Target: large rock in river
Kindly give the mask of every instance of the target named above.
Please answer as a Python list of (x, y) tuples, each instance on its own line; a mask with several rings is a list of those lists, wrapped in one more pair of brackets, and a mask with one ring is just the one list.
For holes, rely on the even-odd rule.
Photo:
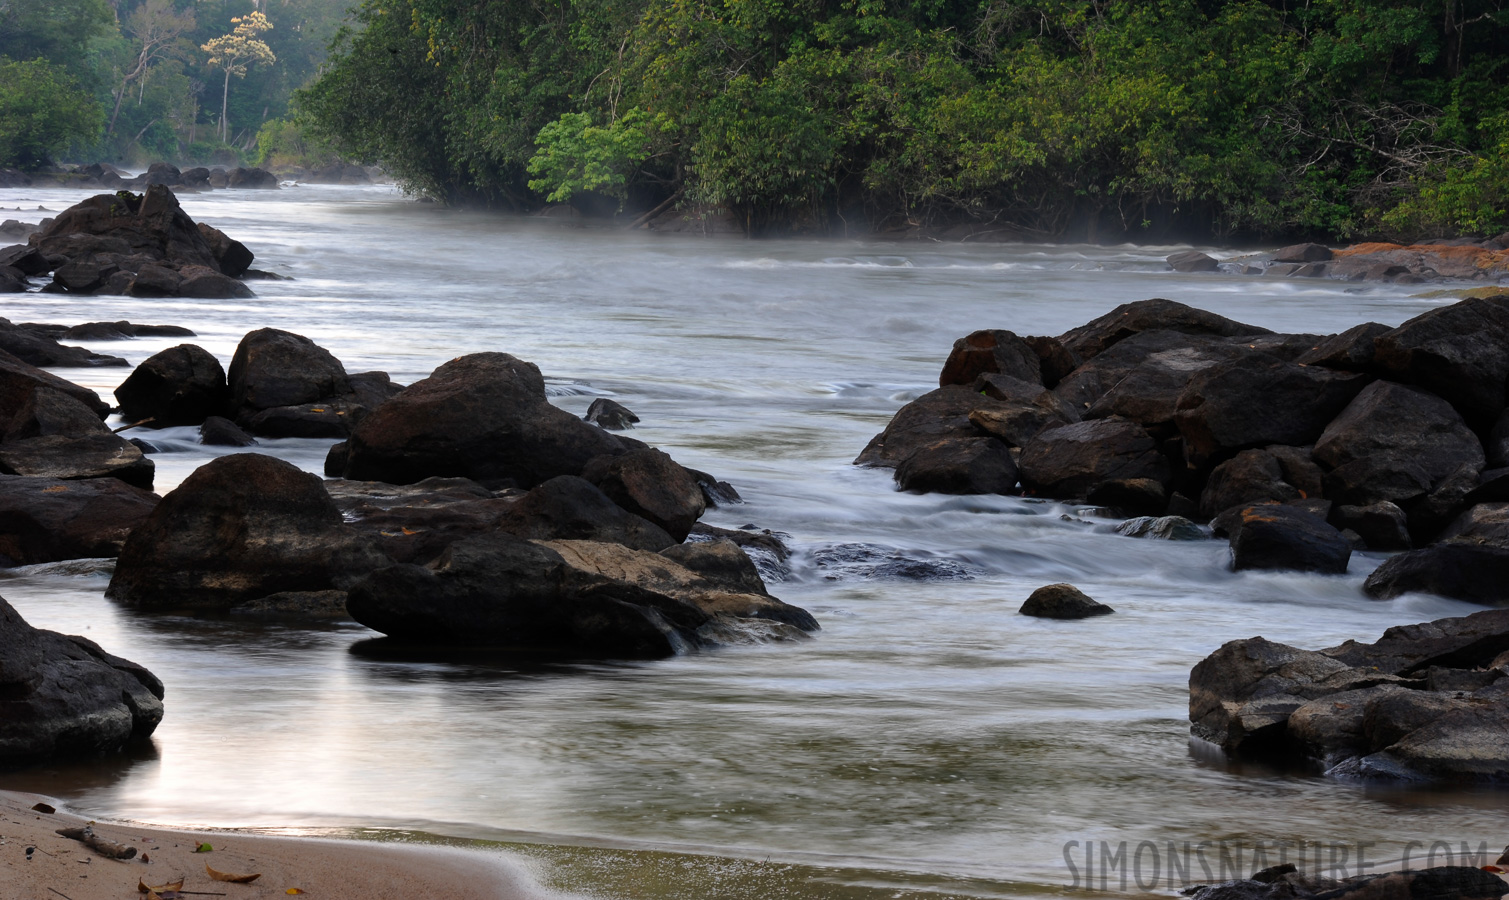
[(678, 542), (685, 540), (692, 527), (705, 511), (706, 505), (702, 489), (693, 475), (659, 449), (634, 449), (614, 456), (601, 456), (589, 461), (582, 471), (582, 477), (596, 486), (622, 508), (662, 528)]
[(1420, 388), (1380, 380), (1368, 386), (1326, 427), (1314, 446), (1313, 457), (1330, 470), (1326, 478), (1326, 496), (1340, 504), (1362, 506), (1388, 500), (1411, 512), (1411, 505), (1431, 494), (1464, 469), (1470, 476), (1469, 490), (1485, 463), (1482, 445), (1457, 412), (1444, 400)]
[(0, 767), (16, 766), (64, 756), (80, 756), (119, 751), (130, 743), (147, 739), (162, 719), (164, 690), (161, 681), (141, 666), (109, 654), (89, 639), (32, 628), (4, 598), (0, 598)]
[(1294, 364), (1271, 356), (1257, 354), (1208, 368), (1193, 376), (1178, 401), (1177, 426), (1184, 439), (1187, 459), (1196, 466), (1218, 461), (1242, 450), (1271, 445), (1303, 446), (1314, 443), (1326, 427), (1372, 381), (1369, 376)]
[(200, 425), (210, 416), (222, 416), (228, 411), (230, 398), (225, 371), (214, 356), (196, 345), (182, 344), (160, 351), (142, 362), (114, 392), (120, 404), (120, 414), (128, 423), (152, 419), (151, 427), (158, 428), (182, 425)]
[(432, 476), (461, 476), (489, 484), (509, 484), (529, 488), (558, 475), (580, 475), (593, 457), (622, 454), (630, 447), (618, 437), (548, 403), (543, 378), (535, 365), (501, 353), (478, 353), (453, 360), (383, 404), (357, 424), (348, 443), (342, 474), (347, 478), (407, 484)]
[(1230, 543), (1234, 570), (1287, 570), (1334, 574), (1345, 574), (1352, 550), (1350, 544), (1339, 532), (1322, 518), (1297, 507), (1271, 503), (1246, 506), (1229, 519)]
[(1190, 680), (1190, 716), (1193, 733), (1237, 756), (1285, 763), (1298, 758), (1337, 776), (1382, 780), (1502, 781), (1509, 776), (1509, 746), (1502, 737), (1509, 725), (1509, 677), (1500, 660), (1509, 646), (1509, 609), (1389, 629), (1377, 643), (1351, 642), (1315, 653), (1256, 638), (1228, 643), (1194, 668)]
[(625, 657), (666, 657), (715, 640), (713, 627), (720, 619), (767, 618), (780, 622), (795, 618), (801, 627), (815, 624), (806, 613), (763, 595), (713, 582), (665, 557), (599, 542), (531, 542), (498, 533), (458, 541), (428, 566), (402, 565), (378, 570), (352, 588), (347, 609), (359, 622), (405, 642), (459, 644), (562, 654)]
[(0, 434), (8, 430), (12, 420), (30, 400), (34, 391), (41, 387), (49, 388), (66, 394), (81, 402), (102, 420), (109, 414), (110, 407), (93, 391), (65, 380), (24, 362), (0, 349)]
[(1134, 514), (1161, 514), (1166, 506), (1171, 470), (1168, 460), (1160, 453), (1157, 444), (1140, 425), (1119, 417), (1109, 417), (1048, 429), (1033, 439), (1023, 450), (1019, 463), (1022, 488), (1045, 496), (1079, 498), (1123, 508)]
[(1028, 343), (1011, 331), (982, 329), (956, 341), (939, 377), (939, 386), (972, 384), (981, 374), (1000, 374), (1030, 382), (1041, 384), (1043, 379), (1041, 363), (1036, 352)]
[(1501, 295), (1488, 298), (1471, 298), (1448, 307), (1427, 312), (1376, 338), (1376, 364), (1394, 380), (1418, 384), (1451, 402), (1473, 428), (1486, 432), (1506, 408), (1506, 383), (1509, 379), (1509, 296)]
[(161, 608), (224, 608), (279, 592), (315, 592), (342, 588), (367, 571), (389, 563), (366, 537), (347, 524), (319, 478), (273, 457), (259, 454), (238, 454), (214, 459), (191, 474), (178, 488), (166, 495), (146, 521), (131, 533), (122, 550), (106, 596), (137, 606)]
[(1271, 334), (1268, 329), (1245, 324), (1174, 301), (1163, 299), (1150, 299), (1121, 305), (1105, 315), (1061, 335), (1059, 339), (1066, 348), (1087, 361), (1124, 339), (1143, 332), (1159, 330), (1191, 335), (1230, 337)]
[(144, 521), (159, 502), (158, 496), (115, 479), (64, 480), (40, 477), (0, 475), (0, 566), (28, 565), (69, 559), (116, 557), (130, 532)]

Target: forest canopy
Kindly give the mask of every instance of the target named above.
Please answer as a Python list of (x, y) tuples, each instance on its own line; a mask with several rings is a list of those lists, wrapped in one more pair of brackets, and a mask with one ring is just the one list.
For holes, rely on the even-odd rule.
[[(292, 92), (316, 78), (332, 38), (346, 17), (350, 0), (0, 0), (0, 166), (36, 167), (64, 155), (80, 160), (138, 164), (159, 160), (237, 162), (260, 157), (259, 134), (266, 126), (278, 135), (288, 133)], [(268, 27), (255, 34), (242, 33), (260, 16)]]
[(309, 124), (342, 152), (384, 164), (407, 184), (444, 200), (529, 209), (550, 201), (609, 202), (639, 211), (673, 199), (686, 206), (727, 208), (750, 230), (969, 226), (1043, 236), (1148, 236), (1179, 231), (1209, 234), (1419, 237), (1509, 229), (1508, 3), (1498, 0), (531, 0), (360, 0), (321, 78), (299, 96)]

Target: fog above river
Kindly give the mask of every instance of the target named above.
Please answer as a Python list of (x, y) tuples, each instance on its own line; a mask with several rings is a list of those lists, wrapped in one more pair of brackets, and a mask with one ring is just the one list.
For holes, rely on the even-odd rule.
[[(1167, 272), (1168, 247), (1095, 247), (731, 239), (657, 235), (444, 209), (409, 201), (390, 188), (297, 187), (273, 192), (219, 192), (183, 197), (185, 210), (249, 245), (262, 267), (297, 280), (253, 283), (259, 297), (239, 302), (23, 294), (6, 298), (4, 316), (20, 323), (118, 320), (188, 326), (226, 364), (244, 332), (269, 325), (310, 336), (356, 372), (379, 368), (408, 384), (458, 354), (498, 349), (539, 364), (558, 405), (581, 414), (594, 396), (612, 396), (642, 417), (634, 436), (735, 484), (747, 503), (709, 512), (711, 525), (765, 527), (790, 535), (794, 571), (771, 592), (816, 614), (824, 629), (808, 642), (740, 648), (658, 662), (519, 669), (499, 660), (416, 660), (371, 654), (369, 630), (170, 617), (124, 610), (101, 598), (108, 576), (29, 569), (0, 576), (0, 592), (36, 625), (84, 635), (152, 669), (167, 683), (167, 716), (147, 757), (1, 778), (64, 796), (85, 813), (167, 824), (288, 828), (378, 826), (641, 854), (651, 847), (818, 866), (788, 889), (798, 896), (866, 896), (863, 886), (1024, 897), (1071, 881), (1061, 850), (1066, 841), (1372, 841), (1381, 860), (1413, 840), (1502, 844), (1508, 803), (1502, 793), (1384, 791), (1291, 774), (1234, 770), (1190, 752), (1186, 716), (1188, 669), (1225, 641), (1258, 635), (1311, 648), (1376, 637), (1388, 626), (1474, 611), (1466, 604), (1422, 597), (1370, 602), (1359, 584), (1382, 557), (1357, 554), (1346, 577), (1227, 572), (1225, 542), (1171, 543), (1124, 539), (1072, 507), (1019, 499), (897, 494), (888, 472), (848, 464), (903, 403), (932, 388), (953, 340), (981, 327), (1054, 335), (1130, 301), (1164, 296), (1274, 330), (1331, 333), (1368, 320), (1394, 324), (1452, 298), (1423, 298), (1424, 287)], [(1118, 614), (1076, 623), (1022, 618), (1015, 610), (1034, 587), (1070, 580)], [(825, 550), (858, 543), (877, 556), (940, 561), (959, 579), (892, 580), (825, 563)], [(187, 428), (159, 432), (158, 491), (169, 490), (211, 455)], [(15, 207), (62, 209), (83, 197), (66, 191), (0, 190), (3, 216), (36, 220)], [(265, 439), (260, 448), (319, 472), (329, 441)], [(90, 347), (137, 362), (177, 340), (141, 339)], [(57, 370), (107, 396), (129, 369)], [(607, 875), (570, 884), (612, 892)]]

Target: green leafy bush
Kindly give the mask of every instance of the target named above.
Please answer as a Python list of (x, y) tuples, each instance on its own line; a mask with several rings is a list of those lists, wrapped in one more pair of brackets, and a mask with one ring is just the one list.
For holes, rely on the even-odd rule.
[(0, 57), (0, 166), (28, 169), (45, 165), (57, 154), (71, 146), (95, 141), (103, 126), (104, 114), (99, 104), (80, 88), (78, 82), (59, 67), (42, 60), (16, 61)]

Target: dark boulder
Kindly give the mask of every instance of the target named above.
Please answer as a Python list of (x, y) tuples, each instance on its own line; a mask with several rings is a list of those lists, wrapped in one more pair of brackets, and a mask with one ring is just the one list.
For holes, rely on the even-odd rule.
[(1391, 330), (1388, 326), (1377, 323), (1364, 323), (1335, 335), (1331, 335), (1317, 342), (1312, 348), (1301, 355), (1294, 361), (1302, 365), (1316, 365), (1328, 368), (1356, 372), (1372, 372), (1375, 353), (1375, 339)]
[(347, 373), (338, 359), (306, 337), (277, 329), (265, 328), (248, 333), (238, 345), (229, 369), (228, 382), (232, 406), (239, 421), (247, 420), (261, 410), (315, 403), (349, 395), (351, 388)]
[(939, 387), (972, 384), (981, 374), (1000, 374), (1035, 383), (1042, 383), (1041, 363), (1036, 351), (1013, 332), (1002, 330), (981, 330), (956, 341), (940, 375)]
[(208, 245), (221, 273), (232, 278), (241, 276), (251, 265), (256, 257), (243, 243), (230, 238), (221, 231), (201, 222), (196, 226)]
[(1059, 338), (1047, 336), (1028, 336), (1022, 339), (1038, 356), (1042, 378), (1041, 383), (1048, 388), (1053, 388), (1067, 375), (1082, 364), (1084, 361), (1063, 345)]
[(1023, 449), (1019, 463), (1022, 488), (1044, 496), (1085, 499), (1113, 504), (1115, 500), (1138, 498), (1138, 502), (1125, 507), (1137, 514), (1159, 514), (1166, 504), (1166, 491), (1171, 479), (1171, 466), (1143, 427), (1117, 416), (1052, 428), (1038, 435)]
[(1156, 517), (1144, 516), (1128, 519), (1115, 526), (1114, 532), (1127, 537), (1157, 540), (1184, 541), (1205, 540), (1210, 536), (1196, 523), (1186, 518), (1174, 515)]
[(10, 417), (9, 423), (0, 436), (0, 442), (8, 443), (41, 437), (64, 437), (75, 438), (111, 434), (109, 430), (91, 408), (73, 396), (49, 387), (37, 387)]
[(110, 408), (93, 391), (67, 381), (24, 362), (0, 349), (0, 434), (9, 429), (12, 419), (27, 403), (35, 390), (40, 387), (46, 387), (66, 394), (78, 400), (90, 409), (102, 420), (109, 414)]
[(1405, 593), (1420, 592), (1491, 606), (1509, 606), (1509, 546), (1458, 541), (1447, 541), (1427, 547), (1399, 554), (1389, 559), (1369, 576), (1364, 585), (1365, 593), (1377, 599), (1391, 599)]
[(196, 470), (176, 489), (166, 495), (145, 523), (132, 532), (122, 551), (106, 596), (135, 606), (161, 608), (227, 608), (238, 603), (279, 592), (341, 589), (362, 574), (389, 561), (373, 548), (370, 541), (347, 524), (319, 478), (280, 460), (260, 454), (240, 454), (217, 458)]
[(215, 446), (243, 447), (256, 445), (258, 442), (230, 420), (220, 416), (209, 416), (201, 424), (199, 430), (201, 444)]
[(1304, 571), (1326, 574), (1345, 574), (1352, 551), (1350, 543), (1324, 519), (1296, 507), (1279, 504), (1259, 504), (1244, 507), (1230, 526), (1233, 569), (1238, 571), (1255, 569)]
[(230, 189), (277, 189), (279, 185), (277, 177), (271, 173), (261, 168), (248, 168), (238, 167), (227, 173), (227, 182), (225, 186)]
[(598, 398), (593, 400), (584, 418), (588, 422), (609, 430), (623, 430), (630, 429), (640, 421), (639, 417), (625, 406), (607, 398)]
[(211, 354), (196, 345), (182, 344), (159, 352), (141, 363), (114, 392), (120, 404), (120, 414), (128, 423), (152, 419), (151, 426), (158, 428), (181, 425), (198, 425), (211, 416), (223, 415), (229, 408), (229, 392), (225, 373), (219, 361)]
[(1233, 507), (1266, 501), (1279, 502), (1300, 499), (1306, 496), (1305, 492), (1285, 479), (1283, 469), (1277, 457), (1265, 450), (1254, 449), (1240, 452), (1234, 457), (1219, 465), (1212, 471), (1200, 500), (1200, 514), (1207, 518), (1212, 518)]
[(434, 559), (449, 545), (464, 538), (501, 529), (505, 518), (517, 504), (517, 492), (501, 495), (465, 478), (429, 478), (414, 484), (402, 486), (343, 480), (325, 482), (325, 486), (349, 523), (358, 530), (370, 536), (380, 550), (395, 562), (422, 564)]
[(124, 292), (134, 297), (174, 297), (180, 295), (184, 277), (177, 271), (168, 267), (149, 263), (141, 266)]
[(1379, 501), (1365, 506), (1337, 505), (1329, 519), (1337, 528), (1352, 531), (1362, 538), (1368, 549), (1385, 551), (1408, 550), (1411, 545), (1407, 515), (1399, 506), (1389, 501)]
[(1499, 419), (1489, 433), (1485, 449), (1488, 467), (1509, 467), (1509, 411), (1506, 411)]
[(895, 470), (895, 481), (902, 490), (954, 494), (1008, 494), (1014, 491), (1018, 478), (1017, 468), (1006, 445), (994, 437), (945, 439), (920, 448)]
[(617, 455), (594, 458), (583, 469), (581, 475), (622, 508), (660, 527), (678, 542), (685, 540), (691, 528), (707, 509), (701, 488), (691, 474), (663, 452), (655, 449), (639, 449)]
[(486, 483), (511, 482), (526, 489), (558, 475), (580, 475), (588, 462), (597, 456), (622, 454), (627, 446), (619, 438), (547, 403), (542, 376), (536, 366), (500, 352), (468, 355), (442, 365), (433, 374), (390, 399), (357, 424), (347, 445), (344, 477), (407, 484), (434, 475), (467, 477)]
[(970, 419), (979, 411), (1008, 413), (1014, 408), (1010, 405), (993, 399), (963, 385), (951, 385), (927, 393), (903, 406), (890, 421), (882, 432), (874, 437), (853, 462), (858, 465), (895, 468), (922, 447), (946, 438), (963, 438), (978, 437), (982, 433)]
[(1314, 243), (1303, 243), (1282, 248), (1274, 253), (1272, 261), (1278, 263), (1309, 263), (1327, 261), (1333, 259), (1333, 252), (1326, 246)]
[(54, 267), (40, 251), (27, 245), (14, 245), (0, 249), (0, 266), (11, 267), (28, 277), (41, 275), (51, 271)]
[(244, 299), (254, 297), (254, 292), (242, 282), (205, 266), (184, 266), (178, 271), (182, 278), (178, 288), (179, 294), (184, 297), (211, 299)]
[(1219, 270), (1219, 262), (1214, 258), (1202, 252), (1194, 250), (1176, 252), (1165, 259), (1168, 264), (1175, 272), (1213, 272)]
[(1193, 668), (1189, 680), (1191, 733), (1237, 757), (1254, 757), (1286, 753), (1286, 724), (1291, 713), (1316, 698), (1397, 681), (1393, 675), (1377, 674), (1369, 675), (1325, 654), (1295, 648), (1256, 637), (1228, 642)]
[(1364, 670), (1415, 678), (1434, 669), (1445, 668), (1461, 670), (1489, 669), (1493, 667), (1498, 656), (1509, 649), (1509, 610), (1488, 610), (1465, 616), (1439, 619), (1431, 622), (1394, 626), (1387, 629), (1377, 641), (1366, 643), (1350, 640), (1320, 652), (1349, 666)]
[(721, 618), (761, 618), (724, 611), (730, 609), (805, 616), (803, 612), (762, 594), (735, 592), (663, 557), (612, 544), (572, 541), (537, 543), (495, 533), (456, 542), (428, 567), (405, 565), (378, 570), (352, 588), (347, 607), (356, 620), (401, 641), (477, 645), (537, 652), (624, 657), (667, 657), (711, 641), (708, 627)]
[(6, 600), (0, 598), (0, 708), (0, 766), (10, 767), (68, 756), (84, 756), (117, 752), (131, 743), (145, 741), (162, 719), (164, 690), (162, 682), (141, 666), (109, 654), (88, 639), (32, 628)]
[(353, 373), (348, 377), (354, 400), (354, 407), (349, 414), (354, 418), (352, 425), (387, 400), (403, 392), (404, 386), (393, 381), (388, 373), (379, 371)]
[(114, 434), (106, 433), (78, 437), (58, 435), (36, 437), (0, 444), (0, 473), (63, 479), (67, 480), (112, 477), (146, 490), (151, 490), (155, 469), (154, 463), (142, 454), (141, 450), (124, 438)]
[(1003, 375), (987, 374), (979, 377), (971, 387), (976, 392), (986, 397), (1001, 401), (1001, 405), (980, 406), (969, 413), (968, 420), (980, 431), (1003, 442), (1010, 447), (1022, 447), (1047, 426), (1080, 422), (1080, 415), (1055, 393), (1040, 385)]
[(1426, 496), (1466, 465), (1475, 476), (1484, 464), (1483, 451), (1476, 437), (1449, 403), (1419, 388), (1380, 380), (1368, 386), (1327, 426), (1314, 447), (1313, 458), (1332, 471), (1327, 475), (1326, 495), (1342, 504), (1362, 506), (1388, 500), (1408, 509), (1410, 503)]
[(1312, 444), (1371, 380), (1369, 376), (1298, 365), (1261, 354), (1207, 368), (1196, 374), (1178, 400), (1177, 426), (1184, 440), (1187, 460), (1197, 467), (1243, 450), (1273, 444), (1296, 446)]
[(1392, 380), (1421, 385), (1451, 403), (1472, 428), (1487, 432), (1506, 408), (1506, 383), (1509, 379), (1509, 295), (1486, 298), (1473, 298), (1419, 315), (1376, 339), (1376, 364)]
[(661, 527), (623, 508), (589, 481), (575, 476), (557, 476), (535, 487), (512, 505), (497, 525), (498, 529), (523, 539), (546, 540), (583, 540), (616, 543), (638, 550), (658, 552), (678, 544), (676, 540)]
[(244, 409), (239, 421), (252, 433), (268, 437), (339, 438), (348, 436), (352, 424), (351, 415), (353, 408), (349, 403), (339, 400), (333, 400), (298, 405), (273, 407), (249, 413)]
[(72, 367), (124, 366), (129, 364), (123, 359), (94, 353), (84, 348), (65, 346), (52, 339), (11, 323), (8, 319), (0, 318), (0, 349), (20, 360), (33, 366)]
[[(1084, 411), (1083, 418), (1092, 419), (1118, 415), (1148, 427), (1172, 423), (1176, 417), (1179, 400), (1195, 375), (1219, 364), (1251, 355), (1252, 350), (1241, 346), (1206, 340), (1201, 346), (1179, 347), (1149, 354), (1128, 371)], [(1093, 368), (1100, 369), (1136, 344), (1133, 338), (1098, 358)]]
[[(1151, 364), (1121, 391), (1132, 411), (1155, 404), (1154, 408), (1173, 407), (1191, 377), (1197, 372), (1220, 362), (1240, 358), (1251, 353), (1243, 347), (1222, 339), (1208, 336), (1183, 334), (1175, 331), (1154, 330), (1133, 334), (1097, 355), (1063, 378), (1053, 391), (1082, 415), (1125, 381), (1146, 362)], [(1153, 416), (1157, 419), (1168, 420), (1163, 416)]]
[(69, 559), (115, 557), (130, 531), (145, 520), (160, 499), (155, 495), (112, 478), (76, 480), (0, 475), (0, 566), (27, 565)]
[(159, 185), (148, 188), (144, 195), (101, 194), (90, 198), (61, 213), (32, 239), (32, 246), (46, 257), (61, 256), (72, 260), (112, 251), (114, 256), (138, 254), (157, 260), (170, 260), (176, 265), (200, 265), (218, 271), (213, 253), (193, 222), (182, 210), (171, 189)]
[(1058, 338), (1066, 348), (1086, 362), (1124, 339), (1143, 332), (1159, 330), (1191, 335), (1229, 337), (1268, 334), (1268, 329), (1248, 325), (1174, 301), (1163, 299), (1152, 299), (1122, 305), (1085, 325), (1065, 333)]
[(1509, 546), (1509, 502), (1489, 502), (1477, 504), (1462, 513), (1440, 536), (1440, 540), (1455, 540)]
[(1094, 600), (1072, 585), (1060, 582), (1035, 589), (1019, 610), (1020, 615), (1040, 618), (1063, 619), (1079, 619), (1115, 613), (1111, 607)]

